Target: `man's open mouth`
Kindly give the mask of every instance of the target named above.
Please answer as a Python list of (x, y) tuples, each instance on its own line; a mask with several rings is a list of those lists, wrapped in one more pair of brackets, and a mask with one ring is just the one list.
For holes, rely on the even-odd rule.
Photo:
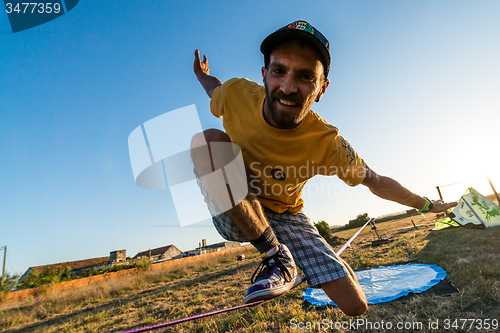
[(293, 101), (288, 101), (283, 99), (279, 99), (279, 102), (284, 105), (289, 106), (298, 106), (298, 103), (292, 102)]

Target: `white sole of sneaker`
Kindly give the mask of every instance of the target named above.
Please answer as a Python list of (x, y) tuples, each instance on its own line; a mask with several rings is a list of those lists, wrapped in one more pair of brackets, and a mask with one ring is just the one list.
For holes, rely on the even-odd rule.
[(275, 289), (271, 292), (268, 290), (264, 290), (257, 292), (255, 292), (247, 296), (244, 300), (245, 304), (256, 302), (258, 301), (271, 299), (279, 296), (287, 292), (297, 286), (301, 284), (302, 278), (297, 274), (294, 280), (283, 286), (279, 288)]

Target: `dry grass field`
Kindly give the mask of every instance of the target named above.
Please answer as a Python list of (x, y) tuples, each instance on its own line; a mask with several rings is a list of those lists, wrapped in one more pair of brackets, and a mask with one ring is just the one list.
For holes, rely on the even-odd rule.
[[(376, 238), (368, 226), (341, 256), (356, 270), (409, 262), (437, 264), (446, 270), (448, 279), (459, 291), (442, 297), (429, 292), (387, 303), (370, 306), (369, 311), (358, 319), (373, 323), (405, 323), (406, 327), (400, 330), (372, 329), (346, 327), (337, 330), (334, 324), (348, 323), (350, 319), (334, 307), (313, 307), (302, 299), (305, 284), (278, 298), (260, 305), (181, 324), (173, 327), (159, 329), (153, 332), (287, 332), (309, 331), (314, 332), (395, 332), (500, 332), (491, 326), (492, 319), (500, 320), (500, 228), (481, 230), (468, 230), (461, 228), (438, 231), (430, 231), (436, 220), (433, 214), (428, 214), (425, 219), (420, 216), (376, 224), (381, 237), (393, 237), (393, 242), (375, 247), (363, 246)], [(0, 330), (4, 332), (119, 332), (149, 326), (242, 304), (245, 292), (249, 285), (249, 280), (260, 259), (255, 251), (249, 249), (246, 261), (237, 261), (234, 254), (209, 261), (201, 260), (198, 264), (161, 271), (146, 271), (137, 276), (56, 295), (47, 295), (43, 299), (29, 300), (14, 304), (0, 304)], [(334, 235), (348, 239), (356, 230), (345, 230)], [(460, 319), (475, 319), (474, 326), (469, 330), (470, 320), (463, 328)], [(478, 328), (478, 323), (486, 323), (487, 318), (490, 323), (490, 329)], [(430, 330), (428, 324), (439, 322), (438, 329)], [(307, 323), (315, 324), (314, 329), (305, 329)], [(443, 327), (448, 319), (449, 329)], [(417, 227), (412, 227), (411, 218)], [(414, 323), (423, 323), (421, 328)], [(326, 328), (325, 322), (331, 323)]]

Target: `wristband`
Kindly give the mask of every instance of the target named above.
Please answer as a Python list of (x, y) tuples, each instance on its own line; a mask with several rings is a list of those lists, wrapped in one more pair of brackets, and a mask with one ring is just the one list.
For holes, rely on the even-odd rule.
[(422, 208), (416, 211), (420, 214), (426, 213), (427, 212), (433, 208), (433, 204), (431, 200), (430, 200), (426, 197), (422, 197), (425, 199), (425, 203), (423, 207), (424, 208)]

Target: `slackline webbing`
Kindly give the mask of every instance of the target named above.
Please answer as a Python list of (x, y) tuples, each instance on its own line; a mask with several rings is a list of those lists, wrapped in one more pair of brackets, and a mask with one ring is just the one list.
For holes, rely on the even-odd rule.
[(476, 180), (483, 179), (483, 177), (479, 177), (481, 178), (476, 178), (467, 180), (454, 183), (445, 185), (437, 186), (440, 188), (441, 188), (454, 185), (460, 184)]
[[(180, 319), (165, 323), (156, 325), (133, 330), (122, 332), (125, 333), (135, 333), (148, 331), (161, 328), (175, 325), (180, 323), (198, 319), (222, 313), (240, 309), (248, 307), (252, 307), (260, 304), (268, 300), (261, 300), (258, 301), (233, 307), (215, 311)], [(374, 218), (371, 218), (335, 253), (339, 256), (346, 249), (359, 234)], [(301, 284), (306, 281), (305, 276), (297, 286)]]

